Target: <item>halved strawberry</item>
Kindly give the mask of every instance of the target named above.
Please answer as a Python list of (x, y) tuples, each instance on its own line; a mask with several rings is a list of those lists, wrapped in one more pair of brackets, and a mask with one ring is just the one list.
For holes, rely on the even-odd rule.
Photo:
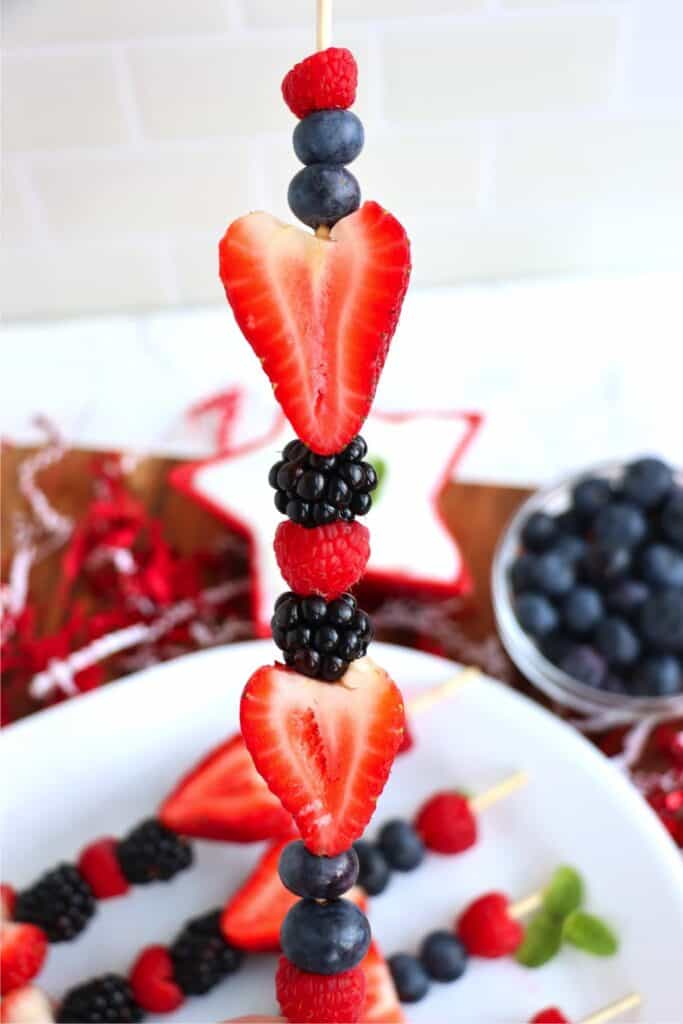
[(41, 990), (33, 986), (25, 986), (14, 990), (3, 997), (0, 1006), (0, 1023), (5, 1024), (52, 1024), (54, 1018), (50, 1002)]
[(406, 1019), (401, 1007), (391, 974), (386, 961), (373, 941), (361, 965), (365, 973), (366, 981), (366, 990), (365, 1003), (361, 1019), (364, 1024), (406, 1024)]
[(257, 770), (240, 734), (238, 733), (211, 751), (177, 784), (161, 806), (158, 816), (165, 826), (179, 833), (200, 838), (237, 842), (250, 842), (294, 835), (296, 831), (291, 816), (267, 787)]
[[(281, 853), (290, 840), (286, 840), (270, 845), (249, 877), (224, 908), (221, 920), (221, 929), (227, 941), (238, 948), (254, 952), (276, 952), (280, 950), (280, 930), (285, 916), (299, 898), (287, 890), (280, 880), (278, 866)], [(365, 893), (355, 886), (347, 896), (362, 909), (366, 910), (367, 902)]]
[(257, 669), (248, 682), (241, 698), (241, 723), (243, 736), (257, 768), (295, 820), (305, 844), (313, 853), (331, 856), (342, 852), (361, 836), (374, 810), (376, 801), (384, 787), (403, 734), (405, 715), (401, 693), (386, 673), (367, 657), (354, 661), (338, 683), (332, 684), (308, 678), (278, 664)]
[(0, 992), (4, 995), (14, 989), (25, 985), (40, 971), (47, 952), (47, 938), (43, 930), (32, 924), (11, 922), (2, 924), (0, 928)]
[(320, 238), (259, 211), (232, 222), (220, 244), (220, 275), (237, 322), (268, 374), (277, 398), (299, 438), (317, 453), (330, 454), (340, 451), (356, 435), (367, 417), (391, 340), (397, 324), (410, 273), (410, 245), (404, 229), (394, 217), (375, 202), (366, 202), (359, 210), (335, 224), (328, 238)]

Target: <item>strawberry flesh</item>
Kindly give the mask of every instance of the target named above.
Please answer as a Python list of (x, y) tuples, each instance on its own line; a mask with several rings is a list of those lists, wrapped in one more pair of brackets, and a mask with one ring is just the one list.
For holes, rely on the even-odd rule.
[(262, 213), (253, 213), (232, 222), (220, 244), (220, 275), (237, 323), (262, 363), (282, 407), (298, 436), (316, 453), (331, 454), (342, 450), (360, 429), (367, 416), (397, 322), (410, 275), (410, 246), (404, 229), (394, 217), (375, 202), (366, 202), (359, 210), (335, 224), (328, 238), (321, 238)]
[(373, 941), (365, 958), (361, 964), (365, 974), (366, 982), (365, 1004), (361, 1018), (364, 1024), (406, 1024), (406, 1019), (401, 1007), (389, 968), (377, 945)]
[(248, 682), (241, 699), (241, 722), (243, 737), (259, 772), (294, 818), (306, 846), (312, 853), (333, 856), (347, 849), (362, 835), (386, 782), (403, 735), (405, 716), (401, 693), (388, 675), (367, 657), (354, 661), (338, 683), (331, 684), (308, 678), (278, 664), (257, 669)]

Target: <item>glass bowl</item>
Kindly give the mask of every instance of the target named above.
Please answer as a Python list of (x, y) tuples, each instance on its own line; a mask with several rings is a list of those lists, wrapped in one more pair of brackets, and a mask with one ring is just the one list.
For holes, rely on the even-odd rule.
[[(627, 463), (612, 461), (587, 468), (535, 493), (520, 506), (499, 540), (492, 564), (492, 593), (495, 618), (501, 640), (510, 658), (525, 677), (548, 696), (564, 705), (588, 714), (611, 712), (621, 721), (633, 721), (652, 715), (673, 716), (683, 713), (683, 694), (664, 697), (638, 697), (603, 691), (579, 682), (548, 660), (517, 622), (512, 603), (513, 596), (509, 580), (509, 570), (521, 547), (521, 530), (528, 517), (534, 512), (541, 511), (556, 515), (566, 511), (570, 504), (571, 490), (578, 481), (589, 475), (616, 481), (622, 474)], [(683, 469), (675, 472), (676, 483), (683, 486)]]

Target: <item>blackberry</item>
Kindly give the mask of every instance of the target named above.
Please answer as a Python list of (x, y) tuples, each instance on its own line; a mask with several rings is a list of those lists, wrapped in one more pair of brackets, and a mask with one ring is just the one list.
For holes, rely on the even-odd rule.
[(35, 924), (44, 930), (50, 942), (68, 941), (76, 937), (83, 929), (95, 911), (95, 900), (92, 890), (75, 866), (64, 863), (43, 875), (33, 886), (18, 893), (14, 916), (14, 920)]
[(358, 608), (354, 597), (347, 593), (327, 603), (319, 594), (301, 598), (289, 591), (278, 598), (271, 624), (274, 641), (284, 653), (284, 662), (303, 674), (329, 682), (337, 681), (346, 671), (351, 661), (365, 656), (373, 632), (368, 614)]
[(227, 943), (220, 930), (221, 909), (217, 909), (203, 916), (190, 920), (173, 942), (169, 952), (173, 963), (174, 981), (186, 995), (199, 995), (207, 993), (224, 978), (238, 970), (244, 960), (244, 954)]
[(129, 883), (142, 885), (159, 880), (167, 881), (179, 872), (190, 866), (193, 860), (193, 849), (186, 840), (165, 827), (156, 819), (152, 818), (143, 822), (131, 831), (117, 846), (117, 856), (123, 875)]
[(357, 436), (338, 455), (324, 456), (314, 454), (302, 441), (294, 440), (284, 448), (281, 460), (273, 465), (269, 474), (269, 485), (275, 489), (275, 505), (280, 512), (297, 524), (308, 528), (330, 524), (337, 520), (351, 521), (358, 515), (366, 515), (372, 504), (371, 492), (377, 487), (378, 477), (373, 465), (362, 461), (367, 452), (367, 446), (362, 437)]
[(144, 1020), (145, 1014), (134, 998), (130, 985), (125, 978), (114, 974), (107, 974), (70, 990), (61, 1002), (56, 1018), (57, 1024), (86, 1024), (104, 1022), (138, 1022)]

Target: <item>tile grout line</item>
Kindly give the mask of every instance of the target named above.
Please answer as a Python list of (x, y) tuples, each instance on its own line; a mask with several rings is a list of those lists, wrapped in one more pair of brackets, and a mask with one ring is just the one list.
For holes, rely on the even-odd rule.
[(129, 142), (134, 150), (139, 149), (144, 141), (144, 135), (140, 111), (138, 106), (130, 66), (125, 51), (114, 43), (111, 48), (111, 54), (116, 84), (116, 88), (127, 131)]

